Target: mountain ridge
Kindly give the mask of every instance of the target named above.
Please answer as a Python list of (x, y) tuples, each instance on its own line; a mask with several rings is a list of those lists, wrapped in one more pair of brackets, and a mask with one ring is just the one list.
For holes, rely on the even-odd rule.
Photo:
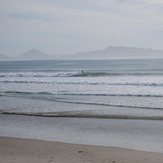
[(93, 51), (83, 52), (74, 54), (73, 57), (78, 56), (78, 60), (79, 58), (81, 59), (85, 57), (88, 59), (94, 57), (92, 58), (99, 59), (140, 59), (163, 58), (163, 50), (156, 50), (148, 48), (148, 49), (143, 48), (131, 47), (117, 46), (119, 47), (108, 46), (107, 48), (99, 50)]
[(3, 61), (12, 59), (12, 57), (10, 57), (4, 54), (0, 54), (0, 61)]
[(107, 48), (91, 51), (75, 53), (76, 54), (62, 55), (49, 55), (37, 49), (32, 49), (28, 51), (23, 53), (16, 57), (10, 57), (6, 55), (2, 54), (0, 54), (0, 59), (1, 61), (8, 60), (43, 60), (66, 59), (82, 59), (84, 60), (89, 59), (93, 60), (100, 59), (152, 59), (163, 58), (163, 50), (157, 50), (148, 48), (148, 49), (143, 48), (131, 47), (117, 46), (119, 47), (108, 46)]
[(46, 54), (43, 52), (37, 49), (34, 48), (26, 52), (24, 52), (24, 53), (19, 55), (18, 58), (22, 60), (28, 60), (35, 59), (33, 60), (38, 59), (42, 59), (40, 60), (44, 59), (51, 58), (51, 56)]

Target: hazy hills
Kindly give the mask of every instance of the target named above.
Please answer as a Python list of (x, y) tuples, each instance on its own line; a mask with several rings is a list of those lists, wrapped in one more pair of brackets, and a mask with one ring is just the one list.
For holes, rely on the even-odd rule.
[(37, 49), (32, 49), (28, 51), (23, 53), (24, 54), (21, 54), (16, 57), (10, 57), (6, 55), (2, 54), (0, 54), (0, 60), (2, 61), (7, 60), (5, 61), (14, 60), (42, 60), (55, 59), (55, 57), (50, 55), (48, 55), (41, 51)]
[(17, 60), (45, 60), (58, 59), (60, 57), (61, 60), (63, 58), (57, 55), (52, 56), (54, 55), (49, 55), (37, 49), (32, 49), (28, 51), (23, 53), (24, 54), (21, 54), (16, 57), (10, 57), (6, 55), (2, 54), (0, 54), (0, 61), (4, 61)]
[(147, 59), (156, 58), (163, 58), (163, 50), (159, 50), (147, 49), (131, 47), (125, 47), (119, 46), (121, 47), (114, 47), (110, 46), (105, 49), (98, 50), (94, 51), (84, 52), (76, 54), (75, 54), (71, 56), (72, 58), (83, 59), (87, 58), (88, 59), (140, 59), (149, 58)]
[(1, 61), (6, 60), (11, 60), (13, 58), (11, 57), (10, 57), (4, 54), (0, 54), (0, 59)]
[(30, 50), (20, 55), (19, 55), (17, 59), (24, 60), (38, 60), (38, 59), (42, 60), (47, 59), (51, 59), (52, 56), (46, 54), (41, 51), (36, 49), (31, 49), (33, 50)]
[(104, 49), (94, 51), (82, 52), (74, 54), (68, 55), (48, 55), (39, 50), (35, 49), (30, 50), (16, 57), (10, 57), (6, 55), (2, 54), (0, 54), (0, 59), (1, 61), (8, 60), (36, 60), (61, 59), (102, 59), (146, 59), (159, 58), (163, 58), (163, 50), (157, 50), (140, 48), (132, 47), (121, 47), (123, 46), (115, 47), (110, 46)]

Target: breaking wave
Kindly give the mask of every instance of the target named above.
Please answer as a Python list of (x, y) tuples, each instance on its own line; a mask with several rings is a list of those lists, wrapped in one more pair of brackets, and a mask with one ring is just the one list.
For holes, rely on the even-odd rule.
[(43, 72), (20, 72), (18, 73), (2, 73), (1, 72), (0, 77), (69, 77), (79, 74), (76, 72), (52, 72), (54, 73), (50, 72), (45, 72), (47, 73)]
[[(59, 93), (59, 92), (54, 93), (50, 92), (28, 92), (12, 91), (0, 91), (0, 96), (12, 96), (27, 95), (64, 95), (73, 96), (73, 95), (77, 96), (75, 95), (80, 96), (113, 96), (117, 97), (115, 96), (120, 97), (163, 97), (163, 94), (116, 94), (108, 93), (104, 94), (100, 93), (102, 94), (98, 93), (100, 94), (94, 93), (95, 94), (87, 93), (77, 93), (63, 92)], [(60, 102), (68, 102), (70, 101), (65, 101), (61, 100), (63, 101), (60, 100)], [(88, 103), (81, 103), (84, 104), (90, 104)], [(102, 105), (106, 105), (104, 104), (99, 104)], [(73, 101), (72, 103), (74, 103)]]
[(92, 82), (82, 81), (84, 82), (72, 81), (69, 82), (65, 81), (60, 82), (54, 81), (42, 81), (36, 80), (38, 81), (30, 80), (22, 80), (24, 81), (18, 80), (3, 80), (1, 81), (0, 82), (1, 83), (24, 83), (39, 84), (60, 84), (71, 85), (69, 84), (74, 85), (72, 84), (77, 85), (107, 85), (124, 86), (122, 85), (127, 86), (146, 86), (159, 87), (163, 87), (163, 83), (158, 83), (150, 82), (146, 81), (148, 82), (126, 82), (128, 81), (124, 82)]
[(41, 112), (34, 112), (36, 113), (30, 112), (13, 112), (9, 111), (9, 112), (4, 111), (0, 111), (0, 114), (4, 114), (19, 115), (33, 116), (48, 117), (69, 117), (74, 118), (72, 117), (77, 118), (102, 118), (119, 119), (131, 119), (148, 120), (163, 120), (163, 116), (147, 116), (143, 115), (145, 116), (137, 115), (124, 115), (108, 114), (102, 114), (90, 113), (86, 113), (78, 111), (79, 112), (74, 111), (62, 112), (46, 112), (48, 113), (44, 112), (45, 113)]
[(3, 77), (91, 77), (108, 76), (154, 76), (152, 75), (156, 76), (156, 75), (158, 76), (163, 75), (162, 73), (114, 73), (98, 72), (79, 72), (76, 71), (72, 72), (45, 72), (47, 73), (43, 72), (22, 72), (14, 73), (16, 72), (4, 73), (0, 73), (0, 74), (1, 79)]

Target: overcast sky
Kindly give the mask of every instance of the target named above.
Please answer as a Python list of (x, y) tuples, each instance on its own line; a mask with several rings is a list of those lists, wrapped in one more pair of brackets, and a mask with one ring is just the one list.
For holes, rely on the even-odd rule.
[(36, 48), (41, 50), (48, 54), (68, 54), (77, 52), (101, 49), (105, 48), (110, 45), (115, 46), (122, 46), (137, 47), (159, 49), (163, 49), (163, 0), (0, 0), (0, 52), (9, 55), (18, 55), (33, 48)]

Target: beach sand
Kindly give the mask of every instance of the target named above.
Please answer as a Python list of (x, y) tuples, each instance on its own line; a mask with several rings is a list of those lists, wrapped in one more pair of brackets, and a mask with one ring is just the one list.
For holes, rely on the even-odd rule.
[(125, 149), (110, 147), (95, 146), (83, 145), (63, 143), (58, 142), (54, 142), (35, 140), (24, 139), (14, 138), (0, 137), (0, 162), (3, 163), (59, 163), (163, 163), (163, 154), (137, 151)]

